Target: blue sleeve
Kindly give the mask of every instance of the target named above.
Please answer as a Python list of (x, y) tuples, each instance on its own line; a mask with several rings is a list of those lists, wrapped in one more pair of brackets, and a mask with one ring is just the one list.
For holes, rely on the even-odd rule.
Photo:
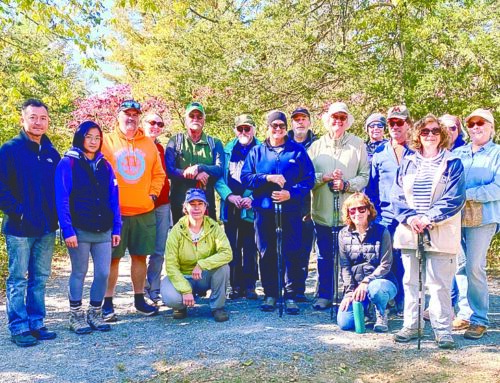
[(12, 193), (12, 186), (16, 181), (16, 175), (15, 173), (16, 169), (12, 161), (11, 151), (6, 148), (8, 147), (4, 144), (0, 149), (0, 208), (6, 215), (20, 219), (23, 213), (23, 206)]
[(379, 218), (381, 213), (380, 202), (379, 187), (380, 177), (379, 172), (378, 156), (375, 154), (373, 155), (368, 184), (365, 190), (366, 194), (376, 208), (379, 215), (377, 218)]
[(111, 165), (108, 162), (108, 168), (110, 172), (109, 188), (110, 202), (110, 206), (113, 213), (113, 222), (112, 235), (120, 235), (121, 233), (122, 222), (119, 204), (119, 192), (118, 183), (115, 175)]
[(199, 164), (198, 167), (199, 171), (205, 171), (208, 175), (217, 179), (221, 178), (223, 174), (224, 168), (224, 164), (225, 160), (223, 147), (221, 141), (217, 139), (214, 139), (215, 145), (212, 151), (213, 161), (213, 165)]
[(266, 176), (267, 174), (262, 174), (257, 173), (256, 164), (258, 150), (261, 148), (259, 146), (255, 146), (255, 147), (251, 149), (245, 160), (241, 173), (241, 181), (243, 186), (247, 189), (255, 190), (267, 184)]
[(315, 172), (313, 164), (305, 149), (299, 146), (299, 152), (297, 157), (297, 161), (300, 165), (300, 173), (301, 173), (299, 182), (292, 186), (290, 190), (289, 190), (291, 198), (303, 198), (310, 192), (314, 185), (315, 179)]
[(76, 235), (76, 234), (72, 225), (72, 220), (70, 210), (70, 196), (72, 188), (72, 174), (71, 159), (67, 157), (64, 157), (57, 166), (55, 176), (55, 183), (56, 205), (57, 212), (61, 230), (64, 239)]
[(176, 154), (175, 150), (176, 142), (176, 136), (171, 137), (165, 149), (165, 162), (167, 170), (168, 177), (171, 179), (177, 178), (178, 179), (184, 179), (183, 173), (184, 169), (176, 168)]

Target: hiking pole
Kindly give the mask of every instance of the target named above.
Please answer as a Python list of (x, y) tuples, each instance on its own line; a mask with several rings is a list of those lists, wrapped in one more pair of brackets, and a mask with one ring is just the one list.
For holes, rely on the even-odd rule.
[(423, 293), (422, 270), (422, 265), (423, 259), (425, 255), (424, 250), (424, 245), (429, 242), (428, 237), (426, 241), (425, 234), (429, 235), (427, 231), (427, 234), (425, 231), (421, 233), (418, 233), (417, 238), (417, 250), (416, 254), (418, 261), (418, 274), (419, 286), (418, 309), (418, 319), (417, 336), (418, 334), (417, 343), (417, 350), (420, 350), (421, 342), (421, 330), (422, 332), (421, 323), (422, 304), (423, 298)]
[(278, 308), (279, 316), (281, 319), (283, 312), (283, 307), (284, 303), (283, 300), (282, 271), (282, 207), (280, 203), (275, 203), (275, 224), (276, 228), (277, 248), (277, 260), (278, 282)]
[(338, 249), (339, 224), (340, 220), (340, 205), (339, 200), (340, 194), (339, 190), (333, 189), (333, 183), (329, 183), (329, 187), (333, 194), (333, 225), (332, 229), (333, 245), (333, 265), (332, 288), (334, 304), (333, 302), (330, 309), (330, 316), (332, 321), (334, 317), (334, 308), (337, 314), (339, 305), (338, 298), (339, 298), (338, 289), (339, 258)]

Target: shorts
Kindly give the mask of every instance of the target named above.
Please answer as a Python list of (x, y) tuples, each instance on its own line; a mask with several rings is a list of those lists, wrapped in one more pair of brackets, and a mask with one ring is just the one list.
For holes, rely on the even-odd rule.
[(121, 240), (119, 245), (113, 249), (112, 256), (113, 259), (122, 258), (125, 254), (127, 247), (130, 255), (147, 256), (154, 253), (155, 249), (156, 235), (156, 218), (154, 210), (150, 212), (133, 216), (122, 216)]

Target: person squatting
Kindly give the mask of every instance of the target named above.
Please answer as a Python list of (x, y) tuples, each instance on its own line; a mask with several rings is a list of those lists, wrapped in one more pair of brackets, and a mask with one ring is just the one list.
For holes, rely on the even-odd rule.
[[(130, 254), (134, 310), (146, 316), (156, 315), (163, 304), (173, 309), (173, 319), (185, 319), (200, 297), (205, 297), (210, 289), (209, 306), (215, 322), (227, 321), (226, 299), (261, 299), (255, 288), (259, 280), (265, 294), (259, 308), (264, 312), (279, 310), (289, 315), (300, 315), (301, 304), (311, 304), (314, 310), (335, 310), (338, 327), (347, 331), (356, 328), (356, 307), (361, 307), (376, 332), (389, 332), (389, 311), (403, 318), (403, 327), (393, 334), (395, 342), (407, 342), (421, 337), (424, 320), (430, 321), (438, 347), (450, 350), (456, 346), (451, 331), (463, 330), (466, 339), (480, 339), (488, 330), (489, 295), (485, 269), (487, 250), (500, 225), (500, 146), (493, 141), (496, 126), (492, 112), (486, 109), (475, 109), (463, 120), (450, 114), (437, 117), (429, 114), (414, 123), (405, 105), (392, 106), (385, 114), (375, 112), (365, 119), (366, 141), (348, 131), (355, 121), (345, 102), (333, 102), (321, 117), (326, 133), (319, 138), (311, 131), (312, 119), (309, 109), (299, 106), (289, 116), (276, 109), (267, 114), (264, 141), (257, 140), (255, 119), (247, 113), (234, 117), (233, 138), (224, 146), (220, 140), (205, 133), (206, 110), (200, 102), (190, 102), (185, 109), (185, 130), (171, 137), (165, 148), (158, 139), (166, 127), (161, 114), (150, 112), (144, 115), (139, 102), (125, 99), (118, 108), (116, 129), (107, 135), (94, 121), (83, 121), (75, 130), (72, 145), (61, 158), (46, 133), (50, 122), (47, 104), (30, 98), (21, 106), (21, 132), (0, 147), (0, 208), (4, 214), (2, 225), (9, 261), (6, 288), (8, 325), (12, 342), (23, 348), (58, 337), (45, 326), (45, 292), (58, 226), (69, 254), (71, 269), (68, 286), (69, 330), (79, 335), (110, 330), (118, 318), (113, 301), (121, 257)], [(312, 299), (305, 294), (311, 249), (316, 248), (318, 278)], [(91, 255), (94, 271), (86, 309), (83, 304), (84, 285)], [(219, 224), (216, 220), (216, 192), (220, 198)], [(422, 299), (423, 285), (429, 294), (427, 309)]]

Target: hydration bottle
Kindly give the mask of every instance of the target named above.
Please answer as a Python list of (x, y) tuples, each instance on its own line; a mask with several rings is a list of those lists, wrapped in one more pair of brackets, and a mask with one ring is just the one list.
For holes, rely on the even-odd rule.
[(353, 304), (353, 309), (355, 328), (355, 332), (360, 334), (366, 332), (365, 324), (364, 307), (362, 303), (362, 302), (357, 301), (353, 301), (352, 306)]

